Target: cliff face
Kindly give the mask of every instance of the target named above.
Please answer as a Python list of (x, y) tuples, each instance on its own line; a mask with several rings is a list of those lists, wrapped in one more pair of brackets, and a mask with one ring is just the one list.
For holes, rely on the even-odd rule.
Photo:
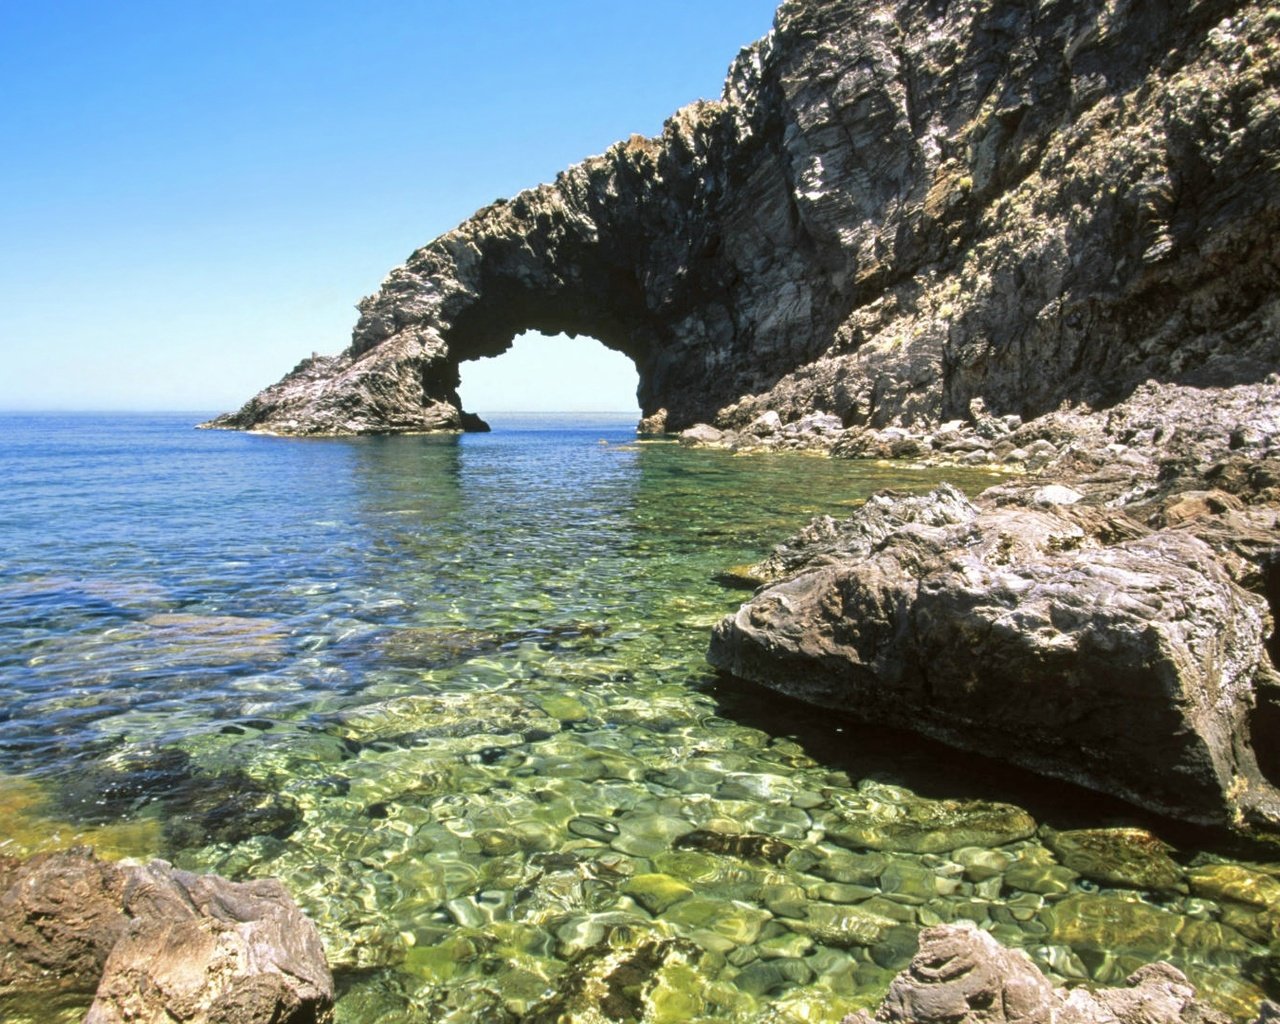
[(1220, 385), (1260, 380), (1280, 359), (1280, 14), (1270, 3), (1241, 0), (926, 0), (786, 0), (768, 37), (739, 54), (719, 99), (677, 111), (658, 139), (633, 138), (508, 201), (496, 203), (414, 253), (361, 306), (350, 348), (335, 358), (314, 357), (213, 426), (295, 433), (340, 433), (481, 427), (459, 409), (459, 363), (503, 352), (523, 329), (589, 334), (636, 362), (641, 409), (652, 429), (680, 429), (700, 420), (737, 427), (774, 408), (785, 423), (815, 409), (835, 414), (847, 426), (926, 425), (965, 414), (978, 396), (990, 412), (1033, 416), (1069, 400), (1106, 404), (1148, 378)]

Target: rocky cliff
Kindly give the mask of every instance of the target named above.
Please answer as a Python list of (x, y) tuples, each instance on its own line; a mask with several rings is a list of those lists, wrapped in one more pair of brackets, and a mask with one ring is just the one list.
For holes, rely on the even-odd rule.
[(658, 139), (633, 138), (508, 201), (499, 201), (411, 255), (360, 308), (351, 346), (337, 357), (314, 357), (213, 426), (293, 433), (347, 433), (479, 428), (459, 407), (460, 363), (503, 352), (523, 329), (589, 334), (634, 360), (648, 429), (682, 429), (701, 420), (734, 429), (772, 409), (784, 424), (821, 410), (847, 427), (924, 426), (967, 414), (975, 397), (991, 412), (1034, 416), (1069, 401), (1114, 402), (1144, 379), (1223, 385), (1259, 380), (1280, 358), (1280, 99), (1280, 10), (1248, 0), (928, 0), (786, 0), (770, 35), (738, 55), (719, 101), (696, 103), (675, 113)]

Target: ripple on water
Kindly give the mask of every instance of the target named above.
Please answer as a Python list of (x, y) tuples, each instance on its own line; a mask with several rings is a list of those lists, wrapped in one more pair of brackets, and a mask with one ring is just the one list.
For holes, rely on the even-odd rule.
[[(0, 469), (19, 484), (0, 530), (0, 815), (7, 823), (0, 853), (22, 853), (89, 840), (111, 856), (167, 855), (188, 868), (283, 879), (318, 923), (340, 978), (339, 1020), (585, 1020), (584, 1005), (614, 1020), (828, 1022), (875, 1001), (913, 951), (920, 926), (967, 918), (1028, 951), (1060, 983), (1115, 982), (1145, 958), (1170, 958), (1227, 1011), (1244, 1018), (1264, 991), (1277, 995), (1280, 864), (1242, 862), (1138, 830), (1131, 814), (1101, 800), (1060, 821), (1052, 800), (1026, 807), (1012, 772), (971, 768), (972, 761), (715, 686), (704, 665), (707, 627), (742, 599), (728, 568), (752, 563), (814, 513), (838, 514), (879, 486), (927, 488), (940, 474), (782, 456), (747, 459), (671, 446), (597, 445), (601, 429), (451, 438), (384, 438), (315, 443), (187, 431), (185, 421), (129, 420), (27, 423), (0, 435)], [(111, 472), (123, 451), (135, 462), (126, 487)]]

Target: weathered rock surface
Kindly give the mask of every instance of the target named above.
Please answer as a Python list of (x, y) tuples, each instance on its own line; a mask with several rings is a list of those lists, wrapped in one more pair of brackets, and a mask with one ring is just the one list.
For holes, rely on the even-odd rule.
[(125, 873), (115, 865), (77, 854), (36, 857), (22, 865), (11, 861), (0, 899), (0, 990), (43, 988), (93, 992), (112, 948), (125, 932), (129, 919), (124, 908)]
[(874, 1017), (864, 1011), (846, 1016), (844, 1024), (969, 1024), (1173, 1024), (1226, 1024), (1228, 1018), (1198, 1000), (1194, 988), (1182, 973), (1165, 962), (1145, 965), (1128, 978), (1128, 988), (1055, 990), (1023, 951), (1003, 948), (995, 939), (968, 922), (927, 928), (920, 933), (920, 949), (907, 968), (896, 977)]
[(1280, 795), (1262, 775), (1248, 743), (1257, 681), (1272, 670), (1263, 644), (1270, 626), (1265, 602), (1235, 585), (1206, 543), (1171, 529), (1111, 544), (1076, 521), (1044, 510), (1006, 507), (976, 514), (966, 523), (947, 526), (906, 525), (864, 559), (813, 570), (763, 592), (715, 630), (709, 658), (720, 669), (873, 721), (906, 727), (1126, 798), (1172, 815), (1222, 826), (1255, 815), (1280, 826)]
[(899, 725), (1199, 823), (1280, 830), (1280, 796), (1275, 787), (1278, 728), (1272, 616), (1280, 551), (1268, 468), (1280, 447), (1280, 386), (1269, 383), (1214, 391), (1149, 384), (1105, 415), (1060, 411), (1018, 429), (1057, 450), (1044, 472), (1070, 484), (1053, 489), (1025, 476), (993, 488), (971, 503), (949, 487), (924, 498), (880, 495), (842, 523), (819, 519), (755, 569), (760, 577), (785, 580), (763, 591), (715, 629), (709, 659), (722, 670), (876, 722)]
[(194, 876), (159, 860), (140, 867), (99, 861), (83, 851), (34, 857), (23, 865), (9, 863), (0, 876), (6, 887), (0, 898), (0, 994), (97, 990), (85, 1024), (158, 1024), (175, 1020), (204, 1024), (316, 1024), (330, 1019), (334, 991), (318, 933), (278, 882), (271, 879), (237, 884), (215, 876)]
[(1264, 0), (1181, 0), (1166, 4), (972, 2), (923, 5), (902, 0), (789, 0), (779, 8), (772, 34), (739, 54), (720, 98), (677, 111), (657, 139), (634, 137), (507, 201), (499, 201), (411, 255), (360, 308), (350, 347), (338, 357), (313, 357), (215, 426), (303, 433), (438, 430), (480, 426), (460, 411), (459, 364), (503, 352), (521, 329), (589, 334), (635, 361), (646, 430), (680, 431), (699, 422), (803, 445), (830, 445), (835, 428), (933, 427), (969, 417), (975, 399), (997, 417), (1032, 417), (1068, 400), (1110, 404), (1147, 378), (1206, 385), (1260, 380), (1280, 354), (1277, 254), (1280, 218), (1280, 49), (1275, 10)]

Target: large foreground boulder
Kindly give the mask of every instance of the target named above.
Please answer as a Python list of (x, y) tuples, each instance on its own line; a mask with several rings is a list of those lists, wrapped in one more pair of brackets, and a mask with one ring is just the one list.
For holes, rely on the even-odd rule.
[(987, 1024), (1227, 1024), (1228, 1018), (1197, 1000), (1195, 990), (1182, 973), (1165, 962), (1144, 966), (1127, 979), (1130, 987), (1092, 991), (1080, 988), (1067, 991), (1053, 988), (1023, 951), (1003, 948), (994, 938), (968, 921), (925, 929), (920, 934), (920, 949), (907, 968), (896, 977), (874, 1018), (864, 1011), (846, 1016), (844, 1024)]
[[(887, 512), (882, 499), (809, 548), (815, 553), (811, 563), (792, 551), (789, 564), (800, 574), (761, 592), (715, 628), (709, 659), (724, 671), (875, 723), (904, 727), (1062, 779), (1111, 793), (1172, 816), (1204, 824), (1280, 826), (1280, 795), (1259, 769), (1250, 739), (1257, 695), (1274, 676), (1264, 644), (1271, 627), (1265, 599), (1238, 586), (1214, 549), (1188, 531), (1170, 528), (1153, 531), (1120, 512), (1088, 506), (970, 505), (949, 488), (926, 499), (900, 499), (901, 512)], [(849, 550), (843, 559), (831, 550), (843, 537)]]
[(158, 860), (144, 866), (126, 866), (99, 861), (85, 851), (38, 856), (25, 863), (0, 866), (0, 994), (96, 992), (85, 1024), (171, 1024), (319, 1024), (330, 1019), (334, 992), (318, 932), (276, 880), (233, 883), (217, 876), (196, 876)]

